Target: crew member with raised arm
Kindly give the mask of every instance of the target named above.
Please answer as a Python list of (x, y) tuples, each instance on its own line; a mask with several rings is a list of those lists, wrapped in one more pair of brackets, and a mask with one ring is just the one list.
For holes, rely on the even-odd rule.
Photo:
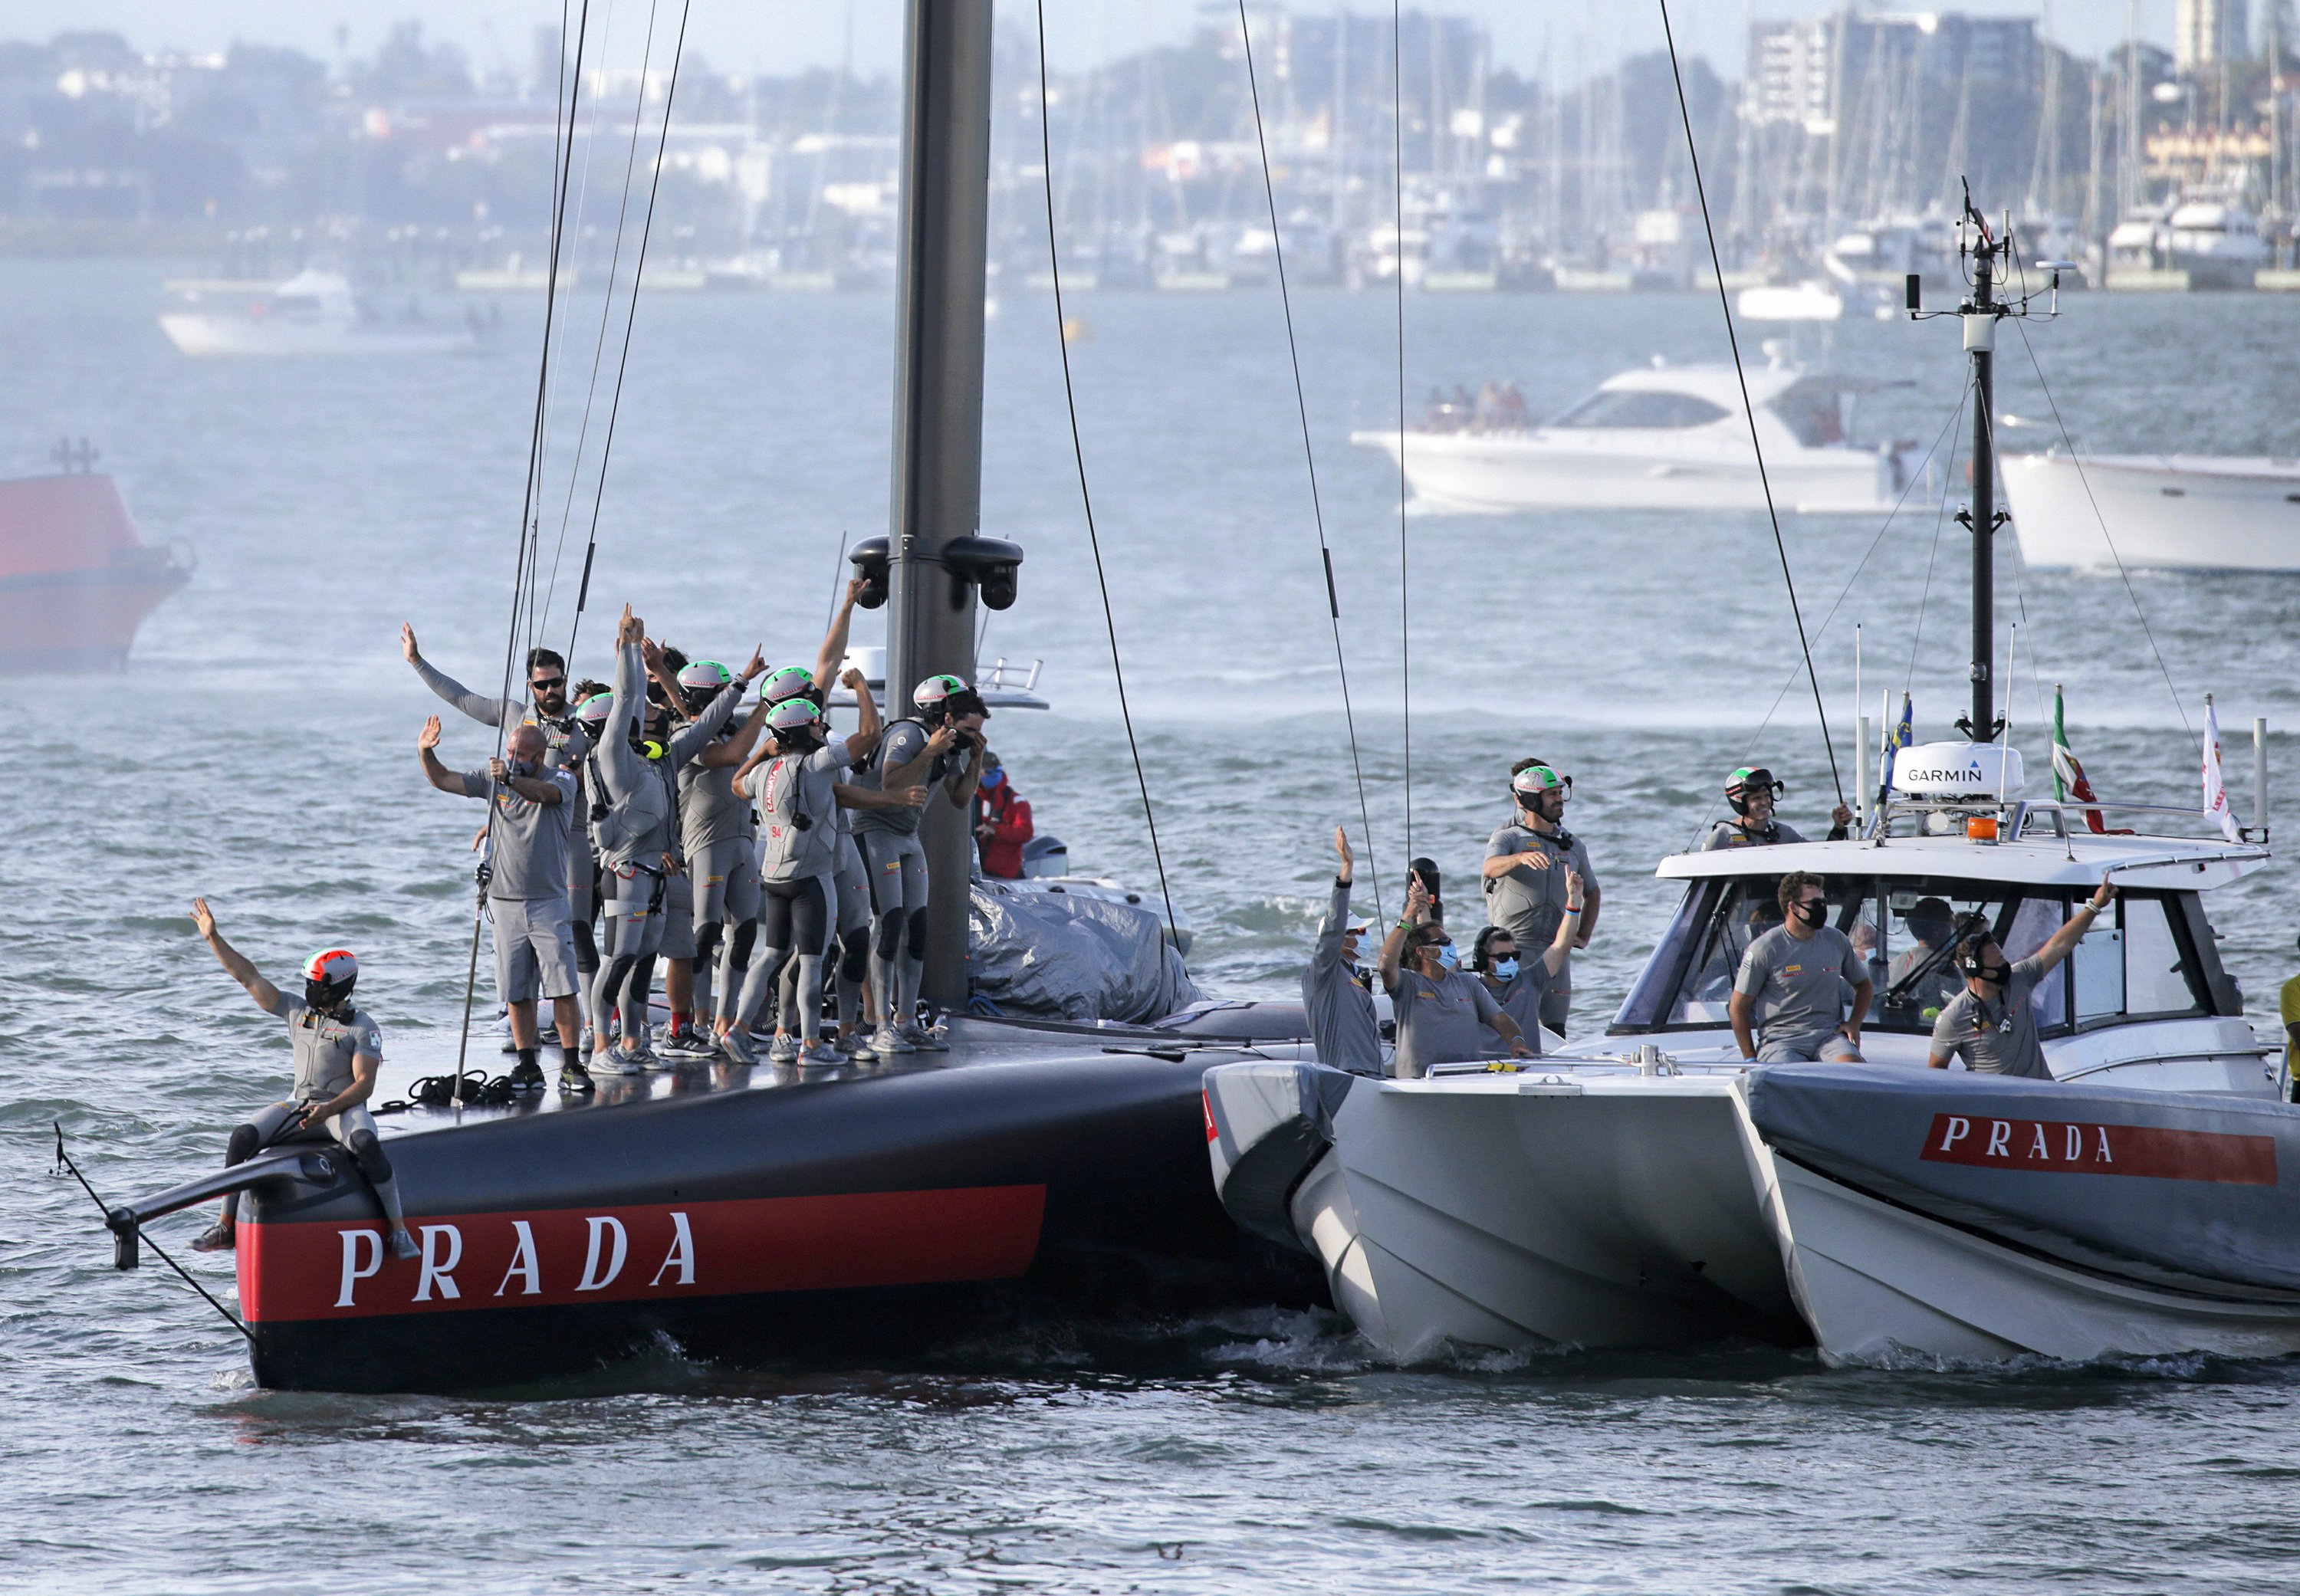
[[(831, 927), (838, 843), (837, 777), (878, 744), (879, 716), (860, 672), (848, 671), (847, 685), (856, 692), (862, 724), (853, 739), (829, 737), (821, 710), (805, 694), (787, 698), (769, 711), (770, 746), (744, 768), (735, 786), (754, 796), (760, 817), (762, 915), (756, 955), (746, 977), (735, 1022), (721, 1042), (730, 1060), (753, 1062), (746, 1035), (771, 1002), (778, 1013), (769, 1055), (772, 1062), (841, 1063), (845, 1056), (820, 1041), (821, 973)], [(796, 960), (791, 993), (777, 1001), (786, 960)]]
[[(1875, 991), (1867, 961), (1846, 933), (1828, 924), (1827, 886), (1821, 877), (1793, 870), (1782, 877), (1776, 891), (1784, 922), (1754, 939), (1744, 954), (1729, 1003), (1729, 1018), (1743, 1059), (1766, 1063), (1794, 1061), (1861, 1061), (1860, 1034)], [(1848, 986), (1853, 992), (1850, 1017), (1844, 1015), (1843, 993)]]
[(1303, 1002), (1315, 1055), (1322, 1064), (1360, 1074), (1379, 1075), (1382, 1064), (1377, 1017), (1370, 989), (1370, 974), (1359, 962), (1362, 939), (1371, 922), (1350, 910), (1354, 861), (1345, 827), (1336, 826), (1333, 841), (1339, 863), (1327, 909), (1321, 921), (1311, 960), (1301, 979)]
[[(917, 1000), (923, 969), (929, 878), (924, 851), (917, 835), (923, 811), (907, 807), (858, 810), (854, 824), (869, 872), (872, 903), (872, 968), (882, 1013), (871, 1049), (879, 1055), (942, 1048), (916, 1021)], [(941, 794), (961, 811), (968, 810), (976, 793), (985, 749), (981, 728), (989, 713), (978, 694), (960, 677), (943, 675), (927, 677), (913, 692), (914, 715), (888, 724), (875, 760), (857, 773), (856, 787), (893, 792), (916, 785)]]
[[(1488, 920), (1509, 930), (1517, 947), (1546, 947), (1556, 933), (1567, 897), (1562, 866), (1581, 877), (1586, 897), (1573, 945), (1577, 950), (1589, 946), (1600, 910), (1602, 895), (1586, 845), (1561, 825), (1571, 790), (1571, 780), (1538, 760), (1522, 760), (1512, 767), (1510, 786), (1516, 811), (1514, 820), (1492, 833), (1481, 872)], [(1551, 1029), (1564, 1032), (1571, 1004), (1571, 964), (1559, 970), (1542, 1002), (1539, 1019)]]
[(576, 785), (571, 773), (547, 764), (544, 734), (530, 723), (514, 727), (506, 741), (506, 758), (493, 759), (485, 770), (451, 771), (437, 757), (443, 725), (437, 715), (429, 718), (417, 738), (421, 767), (429, 784), (443, 792), (491, 802), (488, 834), (492, 844), (487, 889), (498, 996), (506, 1007), (517, 1061), (510, 1078), (521, 1089), (541, 1089), (538, 997), (550, 1001), (562, 1052), (561, 1087), (579, 1093), (594, 1089), (581, 1060), (579, 990), (568, 892), (568, 842), (575, 813)]
[(1935, 1022), (1928, 1060), (1929, 1068), (1946, 1070), (1952, 1057), (1962, 1057), (1970, 1071), (2054, 1080), (2041, 1048), (2031, 997), (2038, 983), (2068, 956), (2114, 901), (2115, 890), (2105, 873), (2095, 892), (2029, 958), (2012, 961), (1992, 934), (1984, 930), (1967, 938), (1959, 949), (1959, 967), (1966, 980), (1965, 990), (1948, 1001)]
[[(381, 1061), (381, 1034), (371, 1018), (349, 1002), (357, 976), (357, 960), (348, 950), (316, 952), (304, 965), (304, 996), (287, 997), (221, 936), (206, 900), (195, 898), (190, 918), (221, 966), (264, 1011), (287, 1022), (296, 1068), (292, 1099), (272, 1104), (231, 1131), (224, 1162), (230, 1168), (281, 1142), (329, 1137), (346, 1148), (377, 1198), (388, 1225), (390, 1246), (401, 1259), (417, 1257), (418, 1246), (407, 1231), (393, 1171), (366, 1104), (374, 1089)], [(228, 1251), (236, 1245), (237, 1193), (225, 1197), (218, 1220), (192, 1244), (200, 1251)]]
[[(1489, 926), (1479, 934), (1473, 948), (1472, 968), (1501, 1009), (1516, 1024), (1531, 1051), (1538, 1055), (1543, 1049), (1540, 1016), (1541, 1004), (1558, 977), (1570, 961), (1584, 906), (1583, 885), (1578, 873), (1568, 869), (1566, 876), (1567, 904), (1551, 943), (1531, 960), (1523, 960), (1514, 939), (1504, 927)], [(1501, 1051), (1489, 1043), (1488, 1052)]]
[(1436, 1064), (1480, 1059), (1483, 1030), (1496, 1032), (1513, 1057), (1535, 1057), (1515, 1021), (1503, 1011), (1481, 982), (1459, 968), (1459, 955), (1442, 922), (1429, 918), (1431, 901), (1426, 885), (1417, 877), (1410, 884), (1404, 913), (1385, 941), (1379, 955), (1381, 978), (1393, 1001), (1396, 1038), (1392, 1073), (1399, 1078), (1420, 1078)]
[[(732, 1014), (760, 909), (753, 811), (749, 800), (734, 790), (735, 777), (763, 728), (768, 706), (762, 699), (739, 727), (724, 730), (679, 770), (678, 779), (682, 856), (691, 894), (692, 954), (687, 981), (679, 979), (680, 960), (674, 957), (666, 986), (672, 1005), (663, 1052), (677, 1057), (704, 1058), (715, 1055), (719, 1046), (713, 1029), (716, 1016)], [(722, 692), (740, 696), (745, 684), (717, 661), (691, 662), (679, 671), (676, 684), (688, 716), (700, 716)]]
[[(862, 1029), (868, 992), (871, 918), (869, 877), (854, 829), (854, 812), (861, 808), (891, 806), (883, 794), (865, 797), (858, 786), (844, 781), (835, 785), (839, 836), (834, 875), (835, 915), (826, 954), (836, 993), (838, 1025), (835, 1045), (861, 1062), (876, 1061)], [(850, 580), (820, 649), (810, 682), (816, 703), (827, 710), (829, 687), (840, 677), (847, 651), (853, 612), (867, 584), (860, 577)], [(855, 764), (866, 762), (876, 745), (875, 734), (871, 747), (856, 749)], [(859, 706), (871, 696), (867, 685), (852, 688)], [(877, 723), (877, 705), (872, 702), (873, 724)]]
[[(1732, 818), (1717, 821), (1697, 851), (1803, 843), (1807, 840), (1795, 827), (1774, 818), (1777, 797), (1788, 790), (1767, 768), (1742, 768), (1730, 773), (1723, 794), (1734, 812)], [(1838, 841), (1847, 838), (1854, 811), (1840, 801), (1831, 811), (1832, 828), (1825, 840)]]
[[(593, 1067), (639, 1074), (654, 1056), (647, 1036), (647, 1005), (654, 956), (662, 945), (663, 884), (679, 865), (676, 854), (676, 773), (719, 734), (738, 702), (735, 695), (721, 694), (698, 719), (662, 738), (646, 736), (645, 656), (660, 653), (646, 639), (643, 624), (626, 605), (617, 632), (617, 658), (609, 711), (601, 724), (598, 745), (586, 762), (592, 788), (592, 828), (602, 867), (602, 891), (605, 900), (600, 968), (592, 986)], [(610, 1047), (618, 1006), (623, 1019), (623, 1041)], [(749, 680), (762, 666), (755, 654), (743, 677)]]

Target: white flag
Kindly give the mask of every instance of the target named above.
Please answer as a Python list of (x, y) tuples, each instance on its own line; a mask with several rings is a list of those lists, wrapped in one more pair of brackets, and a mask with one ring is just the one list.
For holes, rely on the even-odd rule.
[(2232, 842), (2242, 842), (2241, 830), (2231, 810), (2223, 778), (2221, 741), (2216, 709), (2208, 695), (2206, 700), (2202, 774), (2204, 810), (2217, 822), (2226, 837)]

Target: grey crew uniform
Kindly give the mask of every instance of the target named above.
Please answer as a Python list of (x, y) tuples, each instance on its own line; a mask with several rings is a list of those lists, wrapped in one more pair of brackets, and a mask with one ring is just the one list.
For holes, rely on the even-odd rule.
[(1396, 1019), (1396, 1046), (1392, 1074), (1404, 1079), (1425, 1076), (1434, 1064), (1479, 1060), (1484, 1034), (1501, 1010), (1481, 980), (1465, 972), (1454, 971), (1433, 980), (1413, 970), (1401, 968), (1392, 994)]
[(1704, 852), (1756, 846), (1800, 844), (1807, 840), (1791, 826), (1777, 820), (1762, 828), (1752, 830), (1731, 819), (1722, 819), (1714, 825), (1697, 850)]
[[(1521, 956), (1519, 973), (1497, 988), (1480, 981), (1502, 1010), (1517, 1024), (1527, 1047), (1537, 1055), (1543, 1052), (1541, 1009), (1567, 965), (1562, 965), (1558, 973), (1553, 974), (1541, 958), (1527, 960)], [(1488, 1031), (1481, 1040), (1485, 1057), (1507, 1056), (1512, 1050), (1497, 1033)]]
[(2011, 964), (2008, 981), (2001, 1000), (1992, 1002), (1975, 996), (1969, 988), (1956, 995), (1943, 1008), (1935, 1023), (1930, 1043), (1933, 1055), (1961, 1055), (1971, 1071), (2054, 1080), (2041, 1047), (2031, 999), (2037, 985), (2047, 974), (2042, 956), (2033, 956)]
[(630, 744), (630, 735), (645, 708), (644, 669), (638, 643), (619, 648), (610, 710), (596, 749), (586, 764), (596, 786), (594, 802), (606, 811), (592, 822), (592, 839), (601, 861), (604, 913), (600, 965), (591, 993), (592, 1024), (598, 1043), (607, 1040), (617, 1003), (628, 1006), (634, 1037), (643, 1036), (654, 957), (662, 945), (663, 855), (676, 852), (677, 772), (722, 728), (737, 701), (725, 693), (699, 718), (672, 734), (662, 759), (649, 761)]
[(1831, 926), (1821, 926), (1804, 940), (1793, 937), (1785, 927), (1776, 927), (1753, 941), (1744, 956), (1733, 990), (1753, 999), (1760, 1062), (1855, 1060), (1858, 1051), (1840, 1033), (1844, 990), (1869, 979), (1866, 963), (1847, 935)]
[[(381, 1064), (380, 1030), (364, 1011), (354, 1008), (344, 1017), (315, 1010), (300, 998), (281, 993), (269, 1011), (287, 1023), (294, 1055), (293, 1097), (269, 1106), (233, 1130), (227, 1153), (227, 1165), (236, 1165), (277, 1142), (313, 1139), (316, 1132), (288, 1128), (306, 1106), (328, 1101), (355, 1083), (355, 1059), (365, 1057)], [(383, 1153), (372, 1115), (363, 1103), (343, 1110), (322, 1123), (326, 1135), (350, 1151), (395, 1229), (404, 1222), (402, 1205), (390, 1164)], [(237, 1217), (238, 1193), (226, 1197), (222, 1211), (226, 1225)]]
[[(924, 815), (921, 810), (904, 806), (855, 810), (853, 824), (868, 875), (873, 925), (871, 952), (884, 1025), (909, 1024), (915, 1013), (923, 966), (929, 882), (927, 861), (918, 834)], [(852, 786), (881, 791), (884, 773), (912, 762), (925, 752), (930, 735), (921, 722), (904, 718), (886, 726), (874, 759), (858, 772)], [(956, 756), (947, 752), (933, 760), (922, 784), (931, 794), (951, 774)]]
[(1321, 1063), (1357, 1074), (1380, 1074), (1382, 1060), (1375, 1009), (1371, 993), (1341, 959), (1342, 942), (1350, 921), (1350, 883), (1336, 880), (1328, 908), (1319, 927), (1312, 958), (1301, 981), (1302, 998), (1315, 1054)]
[(762, 908), (758, 953), (745, 978), (737, 1021), (751, 1027), (773, 997), (787, 960), (796, 959), (795, 985), (776, 1029), (811, 1039), (821, 1008), (821, 970), (833, 916), (836, 871), (841, 842), (834, 788), (852, 758), (843, 738), (804, 754), (779, 754), (754, 770), (752, 780), (761, 818), (759, 837)]
[(681, 837), (693, 896), (696, 1014), (731, 1018), (741, 979), (749, 961), (760, 905), (755, 851), (755, 813), (748, 798), (735, 789), (736, 766), (708, 766), (696, 760), (680, 769), (678, 779)]
[(461, 772), (457, 777), (465, 796), (492, 801), (492, 852), (487, 906), (494, 927), (495, 968), (499, 996), (505, 1004), (574, 996), (579, 989), (569, 896), (565, 885), (576, 798), (576, 781), (567, 770), (547, 767), (530, 779), (550, 782), (562, 794), (558, 802), (547, 803), (529, 799), (481, 770)]
[[(1581, 876), (1589, 895), (1595, 895), (1597, 884), (1586, 844), (1568, 832), (1543, 833), (1516, 822), (1497, 829), (1489, 838), (1486, 857), (1539, 853), (1550, 860), (1547, 868), (1521, 866), (1484, 882), (1488, 921), (1508, 930), (1523, 957), (1528, 952), (1549, 947), (1567, 908), (1567, 870)], [(1541, 1018), (1551, 1029), (1563, 1033), (1569, 1018), (1571, 985), (1570, 963), (1560, 970), (1542, 1001)]]

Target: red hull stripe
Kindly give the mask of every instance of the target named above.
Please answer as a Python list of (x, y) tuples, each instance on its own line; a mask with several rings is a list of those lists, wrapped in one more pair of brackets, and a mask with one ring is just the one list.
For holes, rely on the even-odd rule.
[(1001, 1279), (1025, 1274), (1038, 1250), (1046, 1187), (1036, 1185), (478, 1214), (411, 1216), (408, 1226), (424, 1249), (419, 1260), (388, 1257), (379, 1222), (241, 1223), (237, 1259), (242, 1312), (255, 1323)]
[(1941, 1113), (1934, 1117), (1921, 1157), (1922, 1160), (2025, 1171), (2094, 1174), (2274, 1186), (2277, 1183), (2276, 1150), (2273, 1137), (2084, 1122), (2055, 1122)]

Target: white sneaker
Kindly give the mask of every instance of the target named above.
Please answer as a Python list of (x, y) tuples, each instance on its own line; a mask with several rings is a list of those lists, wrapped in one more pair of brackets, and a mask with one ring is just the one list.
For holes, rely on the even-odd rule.
[(851, 1039), (851, 1044), (847, 1050), (853, 1061), (858, 1064), (867, 1064), (879, 1062), (880, 1055), (873, 1049), (871, 1036), (859, 1033)]
[(770, 1045), (768, 1056), (771, 1063), (789, 1063), (797, 1060), (799, 1051), (796, 1042), (787, 1034), (778, 1033)]
[(798, 1052), (797, 1060), (801, 1065), (812, 1066), (844, 1065), (847, 1060), (846, 1056), (824, 1042), (818, 1040), (810, 1043)]
[(922, 1052), (950, 1052), (947, 1042), (942, 1039), (938, 1030), (929, 1029), (915, 1024), (904, 1027), (900, 1035), (910, 1043), (913, 1050)]
[(870, 1039), (870, 1048), (881, 1060), (898, 1054), (914, 1053), (917, 1050), (914, 1045), (904, 1038), (893, 1028), (882, 1026)]
[(613, 1073), (628, 1076), (638, 1076), (645, 1073), (646, 1066), (638, 1054), (626, 1045), (619, 1043), (608, 1049), (605, 1058), (607, 1067)]

